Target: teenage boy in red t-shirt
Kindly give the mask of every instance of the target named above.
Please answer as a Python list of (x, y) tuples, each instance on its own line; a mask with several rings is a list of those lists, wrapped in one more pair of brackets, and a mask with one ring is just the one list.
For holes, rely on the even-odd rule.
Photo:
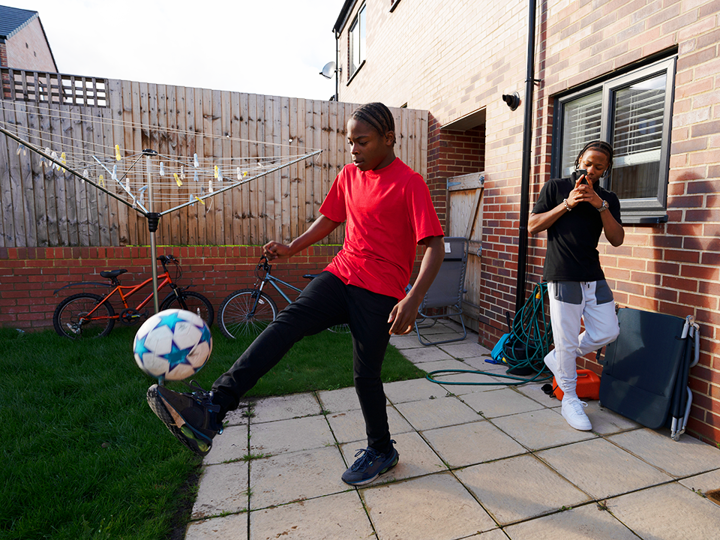
[[(153, 410), (175, 436), (197, 454), (204, 455), (209, 452), (213, 437), (222, 431), (222, 421), (227, 412), (238, 407), (240, 398), (302, 338), (338, 324), (348, 323), (353, 337), (354, 383), (365, 421), (368, 447), (358, 453), (359, 457), (341, 478), (350, 485), (367, 484), (397, 464), (399, 455), (391, 439), (380, 372), (390, 334), (406, 334), (411, 330), (422, 300), (438, 272), (444, 256), (443, 232), (424, 180), (394, 155), (394, 119), (388, 108), (380, 103), (370, 103), (355, 110), (347, 126), (353, 161), (340, 172), (320, 209), (321, 215), (307, 231), (288, 245), (271, 241), (262, 248), (268, 260), (290, 257), (322, 239), (344, 222), (346, 226), (344, 246), (324, 271), (309, 283), (297, 300), (284, 309), (225, 374), (218, 378), (210, 392), (200, 391), (184, 395), (154, 384), (148, 391), (148, 402)], [(418, 242), (427, 246), (418, 277), (407, 297), (405, 291), (413, 266)]]

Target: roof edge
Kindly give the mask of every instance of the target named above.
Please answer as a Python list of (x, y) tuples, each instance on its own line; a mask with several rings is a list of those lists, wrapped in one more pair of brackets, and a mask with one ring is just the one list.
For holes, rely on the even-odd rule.
[(347, 22), (349, 15), (352, 11), (354, 7), (358, 0), (345, 0), (334, 26), (333, 30), (336, 34), (340, 34), (344, 28)]

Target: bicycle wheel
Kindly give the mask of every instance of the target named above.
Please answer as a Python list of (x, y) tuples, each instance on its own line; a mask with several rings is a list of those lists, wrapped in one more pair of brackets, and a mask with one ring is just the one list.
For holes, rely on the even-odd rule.
[(208, 326), (212, 325), (214, 318), (214, 308), (208, 299), (199, 293), (193, 291), (183, 290), (178, 292), (180, 293), (180, 300), (176, 295), (172, 294), (165, 300), (160, 308), (161, 310), (170, 309), (183, 309), (197, 314), (206, 322)]
[(89, 293), (80, 293), (67, 298), (58, 305), (53, 316), (53, 323), (55, 330), (60, 336), (72, 339), (100, 337), (108, 335), (114, 327), (114, 310), (110, 302), (105, 302), (95, 311), (90, 319), (83, 319), (103, 300), (101, 296)]
[(257, 335), (271, 322), (277, 317), (278, 309), (274, 301), (266, 293), (251, 289), (244, 289), (231, 293), (223, 302), (219, 311), (218, 321), (221, 331), (226, 337), (233, 339), (248, 335)]

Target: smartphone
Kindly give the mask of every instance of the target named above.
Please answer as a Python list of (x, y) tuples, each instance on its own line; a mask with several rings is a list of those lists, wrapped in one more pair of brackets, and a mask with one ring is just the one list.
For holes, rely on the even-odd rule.
[(581, 169), (579, 169), (575, 172), (577, 172), (577, 176), (578, 178), (582, 176), (583, 176), (583, 178), (581, 182), (583, 184), (588, 184), (586, 176), (587, 174), (587, 170)]

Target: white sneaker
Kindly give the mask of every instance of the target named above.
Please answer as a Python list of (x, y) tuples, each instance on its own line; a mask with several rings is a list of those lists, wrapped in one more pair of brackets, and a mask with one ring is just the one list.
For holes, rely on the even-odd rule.
[(570, 397), (562, 400), (562, 415), (566, 420), (570, 426), (577, 430), (584, 431), (590, 431), (592, 426), (590, 421), (583, 408), (587, 407), (587, 403), (581, 401), (575, 397)]

